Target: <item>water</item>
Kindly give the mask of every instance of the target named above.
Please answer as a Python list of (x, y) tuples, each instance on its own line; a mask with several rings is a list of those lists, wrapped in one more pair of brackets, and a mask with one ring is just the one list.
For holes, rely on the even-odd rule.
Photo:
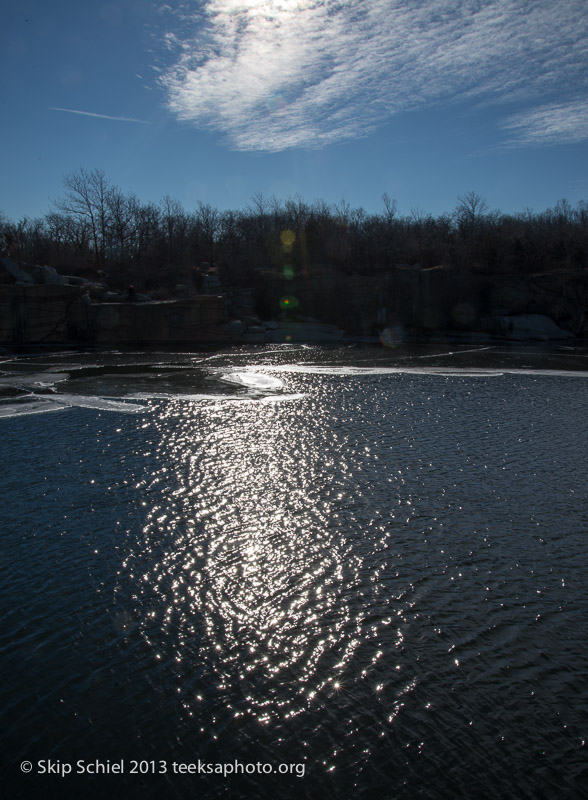
[[(284, 346), (200, 354), (62, 354), (3, 364), (0, 434), (2, 445), (2, 628), (3, 784), (10, 798), (58, 792), (60, 797), (162, 797), (262, 797), (519, 798), (581, 797), (586, 781), (587, 697), (586, 580), (588, 402), (584, 351), (418, 348), (395, 351)], [(86, 766), (122, 764), (123, 774), (76, 775), (78, 759)], [(202, 774), (203, 765), (231, 764), (238, 775)], [(38, 774), (50, 762), (56, 770), (72, 765), (72, 775)], [(179, 773), (179, 764), (199, 764), (202, 773)], [(34, 767), (27, 776), (19, 768), (24, 759)]]

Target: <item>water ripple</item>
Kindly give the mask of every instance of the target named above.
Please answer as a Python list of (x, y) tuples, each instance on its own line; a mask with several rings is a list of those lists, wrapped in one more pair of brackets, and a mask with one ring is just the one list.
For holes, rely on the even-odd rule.
[[(15, 536), (4, 544), (12, 566), (6, 575), (1, 651), (13, 668), (21, 662), (49, 714), (38, 735), (46, 743), (53, 720), (55, 750), (74, 749), (79, 719), (100, 742), (112, 724), (105, 710), (121, 706), (118, 722), (146, 758), (164, 747), (166, 758), (204, 757), (304, 761), (313, 777), (297, 794), (349, 797), (389, 791), (397, 798), (573, 796), (582, 778), (582, 743), (586, 741), (585, 532), (588, 521), (588, 495), (585, 484), (588, 414), (576, 379), (526, 375), (485, 376), (283, 370), (277, 363), (271, 389), (285, 388), (293, 400), (287, 403), (153, 395), (146, 413), (95, 416), (97, 409), (74, 409), (67, 415), (79, 438), (76, 444), (57, 426), (36, 440), (46, 465), (24, 485), (18, 472), (8, 477), (8, 494), (23, 512), (7, 514)], [(14, 732), (33, 730), (36, 717), (26, 692), (1, 694)], [(244, 784), (262, 797), (278, 794), (278, 783)], [(75, 462), (80, 480), (62, 496)], [(18, 458), (18, 438), (8, 441), (12, 459)], [(42, 425), (33, 415), (13, 425)], [(227, 794), (216, 786), (208, 796)]]

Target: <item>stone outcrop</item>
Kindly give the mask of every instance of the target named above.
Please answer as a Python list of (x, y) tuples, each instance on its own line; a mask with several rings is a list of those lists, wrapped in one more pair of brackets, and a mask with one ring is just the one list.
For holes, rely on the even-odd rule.
[(227, 321), (224, 297), (202, 295), (172, 301), (92, 303), (90, 299), (87, 281), (77, 281), (73, 283), (50, 268), (22, 267), (4, 258), (0, 270), (0, 343), (15, 345), (38, 344), (77, 344), (103, 346), (157, 346), (164, 345), (187, 346), (194, 344), (231, 342), (237, 340), (243, 331), (243, 324)]
[(348, 334), (359, 336), (375, 336), (382, 329), (392, 325), (400, 325), (413, 331), (447, 329), (458, 327), (471, 328), (471, 321), (481, 314), (482, 300), (480, 289), (466, 280), (454, 280), (453, 270), (417, 270), (401, 267), (380, 276), (322, 274), (298, 276), (289, 281), (268, 275), (258, 293), (258, 302), (262, 315), (274, 315), (287, 306), (291, 315), (301, 314), (316, 318), (341, 328)]
[(227, 323), (223, 297), (197, 296), (183, 300), (141, 303), (90, 303), (82, 287), (49, 285), (13, 286), (0, 285), (0, 343), (17, 345), (30, 344), (83, 344), (101, 346), (129, 346), (184, 345), (236, 341), (243, 329), (242, 325)]
[(79, 287), (64, 285), (11, 285), (1, 284), (0, 289), (0, 343), (5, 344), (50, 343), (66, 343), (72, 340), (72, 324), (74, 320), (79, 325), (87, 316), (87, 304), (82, 302), (83, 290)]
[[(330, 273), (297, 276), (288, 280), (267, 274), (258, 290), (258, 305), (263, 315), (276, 316), (286, 305), (296, 313), (313, 316), (345, 330), (346, 334), (361, 337), (377, 336), (385, 329), (401, 329), (408, 335), (428, 335), (440, 332), (474, 333), (514, 339), (522, 338), (525, 329), (545, 339), (588, 335), (588, 274), (582, 272), (519, 277), (487, 276), (461, 272), (445, 267), (415, 270), (402, 265), (380, 276), (343, 275)], [(551, 322), (534, 323), (529, 329), (529, 320), (513, 318), (531, 315), (547, 316)], [(509, 318), (508, 322), (499, 323), (492, 318)]]
[(0, 269), (0, 284), (31, 285), (35, 283), (33, 276), (26, 270), (8, 258), (2, 258), (1, 263), (3, 269)]
[(117, 303), (98, 303), (91, 306), (93, 333), (93, 342), (98, 346), (112, 345), (123, 346), (183, 345), (230, 341), (233, 337), (230, 328), (221, 326), (226, 318), (223, 298), (215, 296), (196, 296), (182, 300)]
[[(360, 337), (391, 336), (396, 342), (411, 336), (426, 336), (438, 333), (509, 339), (557, 340), (577, 336), (588, 336), (588, 274), (580, 272), (521, 277), (487, 276), (460, 272), (450, 268), (414, 269), (402, 264), (379, 276), (345, 275), (326, 272), (300, 275), (287, 279), (269, 273), (262, 276), (257, 290), (234, 289), (225, 294), (195, 295), (172, 300), (154, 301), (138, 295), (131, 302), (127, 292), (110, 296), (107, 288), (82, 279), (60, 275), (50, 267), (31, 267), (3, 259), (0, 268), (0, 344), (83, 344), (101, 346), (186, 346), (210, 343), (335, 342), (345, 334)], [(205, 286), (220, 287), (216, 275)]]

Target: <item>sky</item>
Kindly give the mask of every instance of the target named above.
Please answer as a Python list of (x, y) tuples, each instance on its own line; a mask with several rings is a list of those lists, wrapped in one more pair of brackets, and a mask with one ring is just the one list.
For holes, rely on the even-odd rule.
[(147, 202), (159, 203), (166, 194), (180, 202), (188, 212), (202, 202), (220, 209), (244, 209), (256, 195), (347, 203), (370, 213), (384, 212), (383, 193), (397, 200), (399, 214), (450, 212), (463, 194), (475, 190), (491, 208), (510, 213), (529, 209), (543, 211), (564, 197), (573, 204), (588, 199), (588, 19), (586, 0), (204, 0), (198, 2), (3, 0), (0, 9), (0, 98), (2, 111), (0, 161), (0, 210), (10, 219), (43, 216), (63, 193), (62, 176), (80, 169), (103, 169), (111, 183)]

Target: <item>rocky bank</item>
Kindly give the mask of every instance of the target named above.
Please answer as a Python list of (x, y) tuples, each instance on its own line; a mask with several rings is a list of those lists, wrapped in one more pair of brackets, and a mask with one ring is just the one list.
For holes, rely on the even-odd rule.
[(588, 277), (583, 271), (519, 277), (482, 276), (442, 267), (427, 270), (400, 265), (381, 276), (345, 275), (329, 273), (298, 276), (287, 280), (272, 274), (261, 275), (256, 291), (239, 289), (224, 291), (216, 275), (207, 277), (202, 293), (170, 300), (155, 301), (147, 297), (112, 293), (107, 287), (75, 276), (60, 275), (51, 267), (33, 267), (2, 259), (0, 266), (0, 343), (6, 345), (35, 345), (130, 346), (137, 347), (170, 346), (185, 347), (209, 344), (286, 342), (304, 341), (333, 342), (345, 336), (402, 339), (439, 335), (511, 340), (553, 340), (588, 336)]

